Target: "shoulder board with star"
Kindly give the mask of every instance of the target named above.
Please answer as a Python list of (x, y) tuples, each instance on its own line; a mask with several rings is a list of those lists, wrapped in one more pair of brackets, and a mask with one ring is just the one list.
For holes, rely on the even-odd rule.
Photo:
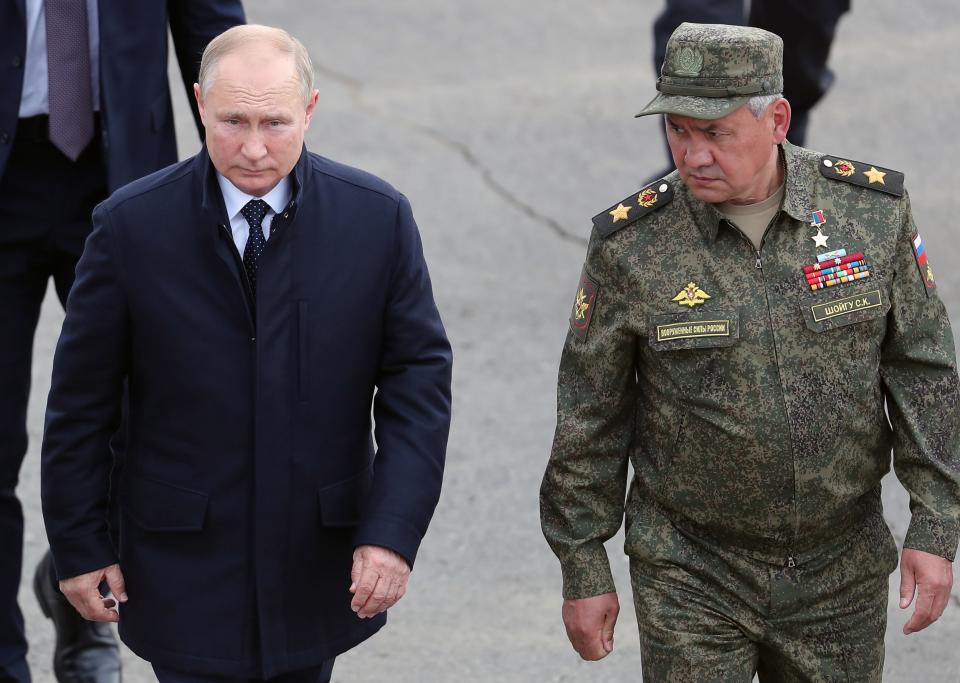
[(819, 166), (820, 174), (829, 179), (838, 180), (880, 191), (899, 197), (903, 195), (904, 174), (897, 171), (857, 161), (851, 161), (843, 158), (827, 155), (820, 160)]
[(593, 217), (594, 228), (600, 236), (605, 238), (645, 216), (668, 204), (673, 199), (674, 191), (670, 184), (664, 180), (658, 180), (636, 193), (624, 199), (609, 209)]

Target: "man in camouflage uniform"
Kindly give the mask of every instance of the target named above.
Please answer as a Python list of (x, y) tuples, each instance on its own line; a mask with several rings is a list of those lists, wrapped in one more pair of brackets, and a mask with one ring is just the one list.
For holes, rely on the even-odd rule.
[[(768, 681), (880, 681), (889, 575), (897, 565), (897, 548), (881, 514), (880, 481), (892, 462), (909, 495), (912, 516), (901, 557), (901, 607), (917, 602), (904, 633), (921, 630), (939, 617), (949, 598), (960, 511), (960, 395), (951, 330), (898, 171), (794, 147), (785, 141), (791, 110), (782, 93), (782, 43), (776, 35), (754, 28), (684, 24), (671, 36), (656, 97), (639, 115), (662, 114), (677, 171), (596, 216), (559, 372), (557, 431), (540, 495), (543, 532), (562, 564), (565, 626), (575, 648), (584, 659), (600, 659), (612, 650), (618, 602), (603, 542), (614, 536), (624, 516), (646, 681)], [(635, 472), (625, 501), (629, 461)]]

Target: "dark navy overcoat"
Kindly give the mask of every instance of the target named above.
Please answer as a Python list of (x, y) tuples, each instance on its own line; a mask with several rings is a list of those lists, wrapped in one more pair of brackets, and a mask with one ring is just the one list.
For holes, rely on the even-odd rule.
[[(412, 564), (439, 496), (450, 415), (451, 351), (435, 304), (418, 232), (407, 199), (381, 179), (304, 151), (293, 173), (294, 195), (287, 209), (277, 217), (259, 264), (255, 300), (250, 298), (207, 152), (123, 187), (95, 210), (93, 231), (80, 261), (55, 357), (42, 454), (42, 495), (46, 528), (61, 579), (120, 562), (130, 598), (120, 611), (120, 637), (140, 656), (168, 667), (218, 674), (265, 677), (314, 665), (359, 643), (385, 624), (385, 615), (362, 621), (350, 611), (350, 570), (354, 546), (371, 543), (396, 550)], [(121, 511), (118, 553), (108, 530), (110, 438), (117, 428), (125, 383), (129, 389), (128, 440), (119, 488)]]

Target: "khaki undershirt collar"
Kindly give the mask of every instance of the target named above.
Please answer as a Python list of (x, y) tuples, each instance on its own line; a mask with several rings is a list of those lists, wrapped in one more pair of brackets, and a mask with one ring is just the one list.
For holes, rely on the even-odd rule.
[(735, 204), (728, 202), (721, 203), (717, 207), (717, 211), (731, 223), (735, 225), (752, 243), (755, 249), (759, 251), (763, 237), (771, 222), (779, 211), (785, 192), (785, 182), (777, 188), (772, 195), (762, 201), (751, 204)]

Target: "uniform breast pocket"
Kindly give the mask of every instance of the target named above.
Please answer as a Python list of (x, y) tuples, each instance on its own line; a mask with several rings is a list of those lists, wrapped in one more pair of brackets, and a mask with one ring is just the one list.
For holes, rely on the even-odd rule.
[(649, 320), (648, 343), (652, 349), (659, 352), (698, 349), (711, 349), (731, 346), (739, 340), (739, 317), (737, 309), (715, 309), (708, 312), (692, 315), (687, 312), (652, 315)]
[(741, 339), (741, 317), (738, 309), (717, 307), (704, 311), (680, 311), (650, 315), (647, 322), (648, 351), (644, 353), (640, 371), (641, 375), (643, 412), (636, 417), (646, 441), (641, 446), (649, 450), (648, 456), (659, 467), (681, 467), (690, 454), (700, 455), (698, 444), (714, 442), (727, 431), (722, 423), (723, 402), (729, 401), (739, 382), (739, 365), (734, 361)]
[(833, 291), (825, 290), (800, 299), (799, 305), (807, 327), (813, 332), (820, 333), (855, 324), (884, 319), (890, 307), (889, 296), (882, 277), (870, 277), (868, 282), (851, 285), (840, 285)]

